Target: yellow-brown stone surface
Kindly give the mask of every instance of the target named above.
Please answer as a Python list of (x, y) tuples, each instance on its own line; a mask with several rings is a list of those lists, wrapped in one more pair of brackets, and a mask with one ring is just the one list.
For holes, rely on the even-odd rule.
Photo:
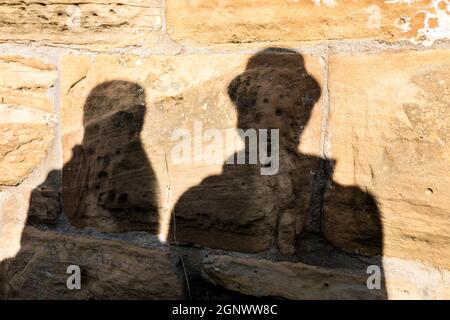
[(64, 46), (97, 50), (102, 50), (120, 47), (154, 45), (160, 32), (162, 24), (160, 1), (154, 0), (144, 1), (140, 0), (124, 1), (103, 1), (99, 0), (91, 1), (76, 1), (70, 0), (56, 1), (52, 0), (39, 2), (7, 0), (0, 3), (0, 42), (13, 43), (26, 43), (35, 42), (55, 46)]
[[(440, 1), (425, 0), (411, 1), (387, 1), (365, 0), (361, 1), (345, 0), (309, 0), (305, 1), (289, 0), (177, 0), (168, 0), (166, 4), (167, 10), (168, 31), (174, 39), (205, 44), (212, 43), (236, 43), (259, 42), (332, 40), (345, 39), (372, 39), (392, 41), (407, 39), (418, 41), (430, 41), (441, 38), (449, 38), (448, 29), (448, 19), (444, 17), (450, 13), (447, 8), (438, 5)], [(432, 18), (436, 20), (435, 24), (427, 22)]]
[[(448, 0), (128, 0), (33, 1), (5, 0), (0, 3), (0, 298), (51, 299), (119, 299), (218, 298), (250, 296), (295, 299), (449, 299), (450, 291), (450, 5)], [(67, 266), (80, 265), (82, 272), (82, 290), (67, 290)], [(378, 290), (368, 290), (367, 282), (374, 269), (381, 280)]]
[[(320, 98), (323, 68), (318, 57), (305, 55), (289, 52), (295, 61), (282, 65), (285, 53), (273, 71), (270, 66), (271, 60), (246, 72), (251, 54), (210, 55), (198, 54), (169, 57), (164, 56), (147, 58), (101, 55), (93, 61), (88, 57), (68, 56), (62, 62), (62, 122), (64, 169), (63, 176), (63, 195), (65, 210), (72, 222), (79, 227), (90, 226), (109, 231), (136, 230), (157, 231), (162, 239), (173, 236), (168, 226), (172, 223), (171, 211), (173, 207), (188, 189), (197, 186), (177, 206), (175, 213), (177, 221), (176, 240), (241, 251), (260, 251), (268, 248), (282, 202), (288, 202), (293, 196), (290, 168), (297, 166), (305, 175), (303, 189), (299, 197), (303, 207), (289, 219), (284, 219), (281, 224), (284, 233), (280, 239), (287, 251), (292, 250), (295, 234), (302, 230), (310, 195), (310, 185), (320, 152), (321, 103)], [(287, 128), (289, 121), (276, 123), (275, 109), (287, 107), (283, 114), (294, 116), (289, 108), (295, 106), (289, 99), (290, 94), (297, 102), (300, 111), (302, 104), (309, 105), (297, 115), (301, 128), (293, 125), (295, 145), (289, 146), (302, 155), (280, 163), (282, 174), (268, 178), (245, 170), (243, 165), (228, 166), (243, 171), (221, 173), (225, 159), (240, 149), (219, 147), (219, 156), (210, 163), (199, 161), (194, 149), (191, 163), (175, 163), (172, 157), (173, 149), (180, 141), (171, 137), (176, 129), (185, 129), (193, 136), (201, 137), (193, 128), (200, 122), (204, 131), (215, 127), (225, 136), (228, 129), (236, 140), (238, 127), (245, 129), (254, 121), (239, 114), (232, 100), (249, 101), (251, 108), (253, 99), (257, 99), (263, 120), (262, 126)], [(86, 196), (79, 197), (78, 191), (72, 192), (83, 181), (86, 170), (92, 172)], [(230, 84), (233, 80), (251, 83), (252, 89), (236, 86), (230, 91)], [(127, 202), (150, 204), (139, 214), (140, 206), (127, 207)], [(299, 92), (288, 89), (297, 80)], [(131, 117), (125, 115), (133, 108), (140, 110)], [(287, 101), (280, 105), (275, 104), (283, 94)], [(126, 125), (128, 119), (134, 119), (135, 127)], [(130, 212), (128, 216), (115, 215), (119, 211)], [(201, 200), (195, 200), (197, 191), (203, 195)], [(297, 135), (303, 131), (298, 147)], [(274, 190), (282, 195), (277, 201)], [(119, 167), (121, 174), (120, 178), (116, 173)], [(308, 101), (308, 95), (315, 96)]]
[(47, 91), (54, 86), (56, 78), (56, 72), (53, 66), (35, 59), (13, 56), (0, 56), (0, 132), (2, 138), (0, 142), (0, 186), (11, 186), (16, 185), (25, 179), (32, 171), (45, 157), (54, 135), (53, 105)]
[[(12, 299), (178, 299), (182, 298), (182, 283), (176, 274), (168, 252), (160, 248), (145, 248), (118, 241), (97, 239), (88, 237), (63, 235), (52, 231), (40, 231), (32, 227), (26, 227), (21, 238), (21, 250), (15, 257), (0, 262), (0, 297)], [(80, 267), (81, 273), (81, 288), (77, 290), (69, 290), (66, 283), (69, 275), (66, 270), (71, 264)]]
[(448, 289), (450, 285), (450, 272), (422, 266), (419, 264), (397, 259), (384, 260), (383, 290), (369, 290), (367, 286), (367, 274), (364, 270), (341, 268), (334, 268), (315, 266), (299, 262), (276, 262), (264, 259), (243, 258), (220, 255), (212, 255), (204, 260), (204, 270), (208, 278), (214, 283), (225, 287), (230, 290), (237, 291), (253, 296), (264, 297), (278, 297), (301, 300), (310, 299), (318, 300), (341, 299), (444, 299), (448, 298)]
[[(336, 160), (332, 182), (348, 186), (357, 186), (375, 198), (379, 208), (383, 234), (383, 255), (412, 260), (419, 260), (448, 270), (450, 266), (450, 191), (448, 187), (450, 183), (450, 95), (450, 51), (446, 50), (431, 51), (405, 51), (377, 54), (336, 54), (331, 56), (329, 69), (330, 113), (327, 144), (329, 157)], [(361, 209), (362, 204), (349, 193), (344, 194), (332, 184), (326, 193), (323, 226), (323, 230), (330, 241), (342, 249), (355, 253), (371, 252), (370, 243), (363, 245), (352, 240), (358, 234), (371, 227)]]

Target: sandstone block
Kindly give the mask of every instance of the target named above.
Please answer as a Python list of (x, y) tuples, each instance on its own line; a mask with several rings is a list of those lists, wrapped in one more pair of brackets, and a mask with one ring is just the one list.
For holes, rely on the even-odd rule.
[(20, 186), (13, 189), (13, 192), (2, 192), (0, 195), (0, 247), (2, 248), (0, 254), (0, 261), (13, 257), (19, 252), (20, 248), (21, 238), (23, 230), (27, 221), (31, 193), (33, 188), (29, 188)]
[(39, 165), (46, 155), (54, 136), (53, 106), (47, 92), (54, 84), (56, 77), (56, 72), (53, 66), (37, 60), (15, 56), (0, 56), (0, 129), (2, 140), (0, 144), (0, 187), (17, 185), (27, 177), (37, 165)]
[[(32, 227), (27, 227), (22, 237), (20, 251), (15, 257), (1, 262), (0, 269), (4, 271), (0, 276), (0, 288), (4, 297), (11, 299), (137, 299), (174, 299), (182, 297), (182, 284), (175, 272), (169, 254), (161, 248), (143, 248), (117, 241), (95, 239), (78, 236), (69, 236), (50, 231), (40, 231)], [(69, 290), (66, 283), (69, 276), (67, 269), (69, 265), (76, 265), (80, 267), (81, 273), (81, 290)]]
[[(326, 237), (338, 247), (351, 252), (369, 253), (373, 249), (371, 241), (363, 242), (361, 236), (380, 226), (374, 223), (369, 212), (364, 209), (367, 204), (362, 197), (356, 197), (349, 186), (357, 186), (375, 199), (378, 207), (383, 236), (383, 254), (410, 260), (417, 260), (448, 269), (449, 265), (450, 195), (448, 186), (450, 182), (449, 116), (449, 75), (450, 51), (405, 51), (372, 55), (371, 54), (333, 55), (330, 60), (330, 114), (328, 134), (329, 156), (337, 161), (333, 176), (333, 183), (326, 192), (323, 226)], [(349, 188), (334, 188), (337, 183)]]
[(228, 289), (250, 295), (261, 297), (277, 297), (297, 300), (302, 299), (383, 299), (383, 290), (369, 290), (366, 285), (367, 276), (362, 272), (356, 272), (349, 270), (317, 267), (301, 263), (281, 262), (273, 262), (269, 260), (248, 259), (225, 256), (213, 256), (205, 260), (204, 268), (207, 278), (214, 283), (223, 286)]
[(180, 41), (195, 42), (204, 44), (227, 43), (302, 41), (349, 39), (372, 39), (392, 41), (403, 39), (410, 39), (414, 41), (428, 43), (440, 38), (450, 38), (447, 27), (448, 6), (446, 7), (444, 1), (422, 0), (412, 2), (404, 1), (391, 1), (313, 0), (309, 1), (287, 0), (254, 0), (250, 1), (204, 0), (169, 0), (166, 5), (167, 11), (168, 30), (173, 38)]
[(384, 259), (383, 264), (382, 285), (381, 289), (368, 290), (367, 283), (369, 275), (364, 268), (334, 268), (315, 266), (299, 262), (275, 262), (263, 259), (243, 258), (219, 255), (210, 255), (204, 262), (204, 274), (207, 279), (217, 285), (245, 294), (260, 297), (278, 297), (290, 299), (395, 299), (448, 299), (450, 284), (450, 272), (433, 268), (409, 261), (398, 259)]
[(8, 0), (0, 5), (0, 18), (3, 23), (0, 29), (0, 42), (14, 43), (22, 43), (37, 42), (48, 45), (57, 46), (66, 46), (96, 50), (106, 50), (121, 47), (154, 45), (158, 38), (162, 25), (160, 1), (154, 0), (147, 1), (137, 0), (123, 2), (119, 1), (74, 1), (70, 0), (58, 1), (44, 1), (40, 3), (25, 1)]
[(46, 179), (43, 183), (33, 187), (34, 181), (29, 181), (30, 183), (20, 185), (16, 187), (10, 188), (0, 193), (0, 261), (13, 257), (20, 251), (22, 235), (24, 229), (27, 224), (38, 223), (40, 226), (43, 222), (50, 225), (55, 223), (61, 212), (60, 189), (60, 185), (61, 181), (60, 176), (61, 172), (58, 170), (53, 170), (44, 175), (45, 169), (36, 176), (41, 179)]

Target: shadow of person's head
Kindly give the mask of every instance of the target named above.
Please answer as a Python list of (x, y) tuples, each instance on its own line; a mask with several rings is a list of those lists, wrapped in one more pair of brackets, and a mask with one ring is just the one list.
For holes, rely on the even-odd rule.
[[(138, 134), (142, 129), (146, 110), (145, 103), (145, 90), (139, 84), (132, 82), (120, 80), (115, 80), (102, 83), (94, 88), (90, 93), (84, 105), (83, 122), (85, 129), (89, 128), (103, 122), (110, 122), (113, 118), (115, 126), (120, 126), (115, 129), (121, 129), (120, 125), (127, 125), (129, 133)], [(123, 118), (121, 123), (117, 122)], [(87, 129), (86, 133), (90, 133)]]
[(93, 89), (85, 101), (83, 117), (84, 132), (82, 144), (75, 147), (72, 159), (64, 167), (63, 182), (65, 189), (63, 197), (65, 209), (69, 218), (74, 225), (95, 227), (102, 231), (153, 230), (157, 227), (158, 213), (157, 181), (150, 162), (143, 147), (140, 134), (143, 128), (146, 110), (145, 91), (138, 83), (120, 80), (115, 80), (101, 83)]
[(321, 93), (320, 85), (313, 76), (309, 74), (305, 67), (303, 56), (294, 50), (282, 48), (267, 48), (252, 56), (249, 60), (244, 72), (232, 80), (228, 87), (228, 93), (238, 112), (238, 129), (280, 129), (280, 144), (293, 147), (298, 145), (300, 136), (310, 117), (313, 107), (320, 97)]

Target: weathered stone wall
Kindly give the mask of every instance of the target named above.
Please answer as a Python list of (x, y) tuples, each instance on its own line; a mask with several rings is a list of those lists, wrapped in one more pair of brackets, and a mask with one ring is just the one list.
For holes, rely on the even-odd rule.
[[(0, 4), (0, 296), (4, 298), (140, 298), (144, 299), (233, 297), (239, 294), (293, 299), (345, 299), (450, 298), (450, 38), (450, 2), (442, 0), (384, 1), (316, 0), (245, 0), (49, 1), (38, 2), (8, 0)], [(225, 165), (225, 161), (243, 147), (221, 148), (217, 159), (200, 158), (188, 164), (176, 164), (170, 156), (178, 143), (171, 138), (178, 129), (185, 129), (194, 139), (203, 139), (195, 128), (200, 122), (203, 132), (213, 128), (240, 141), (236, 128), (280, 128), (280, 170), (274, 176), (260, 176), (260, 165)], [(82, 271), (82, 290), (67, 290), (68, 265), (79, 265)], [(382, 289), (367, 290), (367, 268), (377, 264), (382, 270)]]

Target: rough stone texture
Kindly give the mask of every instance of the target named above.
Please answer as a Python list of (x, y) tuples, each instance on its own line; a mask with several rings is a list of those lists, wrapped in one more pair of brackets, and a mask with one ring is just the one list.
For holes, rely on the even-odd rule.
[[(165, 250), (158, 248), (144, 248), (117, 241), (63, 235), (50, 231), (41, 231), (32, 227), (27, 227), (22, 237), (20, 252), (14, 258), (3, 261), (0, 266), (0, 293), (3, 298), (16, 299), (176, 299), (182, 297), (182, 285), (175, 272), (169, 255)], [(66, 273), (68, 265), (78, 265), (81, 270), (81, 290), (68, 290), (66, 284), (67, 278), (71, 275)]]
[[(158, 220), (150, 222), (142, 220), (141, 229), (150, 231), (156, 229), (162, 239), (173, 238), (173, 232), (170, 228), (172, 208), (186, 191), (193, 187), (176, 206), (176, 240), (238, 251), (260, 251), (268, 248), (278, 218), (291, 207), (296, 208), (290, 224), (285, 218), (281, 224), (285, 230), (280, 242), (286, 251), (292, 251), (296, 233), (301, 231), (310, 195), (311, 171), (317, 168), (318, 158), (312, 156), (320, 153), (321, 102), (314, 104), (320, 97), (322, 70), (318, 57), (305, 56), (305, 72), (301, 56), (292, 53), (287, 55), (288, 63), (284, 66), (286, 54), (279, 60), (267, 57), (268, 66), (253, 66), (245, 72), (250, 55), (185, 55), (178, 57), (155, 57), (144, 59), (128, 57), (98, 56), (94, 62), (87, 58), (69, 56), (64, 59), (62, 77), (63, 107), (62, 120), (64, 159), (64, 206), (71, 222), (81, 227), (90, 226), (109, 231), (134, 230), (138, 227), (129, 224), (130, 217), (118, 220), (113, 217), (114, 210), (124, 210), (124, 206), (114, 202), (106, 211), (102, 197), (112, 191), (120, 198), (120, 186), (110, 184), (112, 180), (123, 179), (127, 171), (135, 178), (135, 168), (143, 166), (152, 171), (148, 174), (158, 182), (146, 196), (155, 195), (153, 216), (158, 215)], [(235, 131), (235, 127), (246, 128), (280, 128), (283, 142), (280, 168), (281, 174), (271, 177), (260, 176), (259, 166), (224, 166), (224, 172), (220, 175), (224, 161), (242, 147)], [(210, 128), (218, 128), (225, 138), (227, 128), (238, 143), (237, 147), (227, 148), (222, 145), (217, 147), (218, 156), (202, 164), (193, 150), (192, 163), (180, 164), (173, 161), (172, 154), (180, 139), (171, 139), (174, 129), (186, 129), (194, 140), (195, 121), (202, 122), (203, 132)], [(139, 135), (134, 135), (140, 149), (145, 151), (146, 161), (123, 152), (128, 167), (120, 169), (121, 177), (114, 176), (114, 162), (105, 171), (104, 164), (96, 164), (96, 159), (105, 157), (102, 145), (123, 149), (119, 141), (129, 142), (127, 129), (106, 130), (118, 115), (120, 110), (131, 110), (145, 104), (144, 125)], [(77, 174), (70, 174), (75, 159), (86, 153), (85, 165), (76, 165), (86, 172), (96, 172), (89, 188), (96, 188), (94, 181), (100, 184), (99, 189), (81, 197), (73, 188), (84, 188), (86, 181)], [(251, 103), (255, 98), (260, 112), (246, 114), (232, 103)], [(142, 194), (143, 184), (133, 180), (124, 186), (131, 192)], [(303, 189), (295, 199), (292, 189), (297, 187), (293, 179), (303, 182)], [(91, 109), (89, 100), (107, 116), (85, 113)], [(103, 132), (98, 135), (86, 129), (86, 123), (93, 128), (96, 123)], [(114, 99), (117, 110), (103, 110), (110, 106), (109, 99)], [(92, 153), (88, 150), (90, 137), (95, 138)], [(251, 82), (251, 87), (247, 89), (237, 82)], [(302, 142), (298, 148), (298, 136), (303, 130)], [(297, 91), (291, 91), (292, 81), (296, 82)], [(297, 168), (304, 176), (293, 173), (292, 168)], [(257, 121), (248, 115), (261, 115)], [(275, 102), (279, 99), (285, 99), (279, 106)], [(302, 111), (294, 116), (296, 106)], [(130, 95), (139, 101), (130, 102)], [(80, 205), (88, 210), (76, 210)], [(100, 177), (102, 170), (109, 174)], [(289, 124), (289, 116), (296, 120)], [(228, 86), (234, 80), (232, 91)], [(276, 193), (283, 196), (276, 200)], [(275, 115), (278, 107), (280, 116)], [(270, 63), (280, 64), (270, 67)]]
[(66, 46), (96, 50), (102, 50), (132, 46), (150, 46), (156, 44), (162, 25), (160, 1), (155, 0), (145, 1), (139, 0), (125, 1), (88, 1), (84, 0), (80, 1), (65, 0), (61, 1), (44, 1), (40, 2), (8, 0), (0, 3), (0, 42), (28, 43), (33, 42), (55, 46)]
[[(450, 50), (421, 52), (409, 51), (377, 54), (332, 55), (330, 59), (330, 114), (328, 134), (330, 157), (337, 160), (333, 177), (334, 183), (358, 186), (374, 196), (379, 206), (384, 233), (383, 254), (410, 260), (418, 260), (443, 268), (449, 269), (450, 237), (450, 211), (449, 174), (450, 156), (449, 141), (450, 137), (449, 98), (447, 93), (450, 89)], [(361, 202), (354, 198), (351, 192), (344, 193), (331, 185), (326, 194), (323, 222), (323, 230), (328, 239), (337, 246), (349, 252), (369, 252), (373, 249), (370, 242), (353, 241), (358, 236), (378, 226), (360, 222), (367, 221)]]
[[(237, 291), (248, 295), (260, 297), (280, 297), (290, 299), (383, 299), (384, 297), (381, 290), (369, 290), (366, 285), (368, 275), (363, 270), (357, 270), (319, 267), (297, 262), (275, 262), (263, 259), (241, 258), (219, 255), (214, 255), (204, 259), (204, 276), (214, 283), (225, 287), (230, 290)], [(384, 263), (384, 272), (386, 272), (386, 286), (389, 292), (389, 299), (440, 299), (448, 297), (448, 288), (450, 284), (450, 273), (428, 268), (408, 262), (399, 260), (391, 260)]]
[(0, 168), (1, 172), (0, 177), (1, 185), (6, 186), (11, 186), (19, 183), (30, 174), (34, 167), (40, 163), (45, 156), (50, 142), (53, 137), (53, 130), (46, 124), (28, 124), (0, 124), (0, 132), (4, 140), (2, 142), (0, 146)]
[(204, 266), (206, 275), (212, 282), (223, 286), (231, 290), (258, 297), (278, 297), (291, 299), (380, 299), (377, 290), (372, 291), (367, 289), (366, 284), (367, 277), (362, 273), (358, 273), (337, 269), (336, 270), (312, 266), (301, 263), (275, 262), (263, 259), (259, 260), (253, 259), (236, 258), (227, 256), (214, 256), (205, 261)]
[(373, 39), (393, 41), (404, 39), (411, 39), (415, 41), (430, 41), (442, 38), (450, 38), (446, 16), (450, 13), (449, 9), (442, 5), (445, 1), (420, 0), (410, 4), (406, 1), (383, 1), (365, 0), (361, 1), (343, 0), (313, 0), (309, 1), (285, 0), (241, 0), (237, 1), (217, 0), (168, 0), (166, 4), (167, 9), (168, 31), (173, 38), (180, 41), (198, 42), (203, 44), (220, 43), (231, 43), (325, 40), (348, 39)]
[[(0, 295), (10, 298), (174, 298), (189, 295), (179, 281), (190, 281), (189, 297), (210, 299), (267, 296), (300, 299), (386, 298), (443, 299), (450, 298), (449, 179), (449, 38), (450, 8), (447, 0), (306, 0), (163, 0), (37, 2), (8, 0), (0, 3)], [(261, 165), (228, 165), (224, 161), (241, 154), (244, 145), (235, 128), (280, 128), (280, 171), (274, 176), (261, 176)], [(68, 291), (65, 286), (67, 264), (79, 264), (83, 270), (83, 291)], [(382, 290), (369, 292), (365, 286), (369, 264), (381, 267)], [(204, 151), (193, 147), (191, 157), (180, 164), (181, 136), (191, 135), (190, 147), (203, 138)], [(303, 55), (281, 48), (260, 51), (270, 45), (298, 49)], [(169, 256), (181, 262), (175, 269)], [(236, 145), (223, 145), (228, 136)]]
[[(21, 241), (22, 233), (26, 223), (45, 223), (54, 224), (61, 213), (60, 192), (61, 179), (59, 170), (53, 170), (48, 173), (48, 168), (44, 164), (35, 174), (20, 185), (16, 187), (10, 188), (0, 193), (0, 249), (0, 260), (13, 257), (18, 253), (21, 247)], [(49, 165), (53, 164), (49, 161)]]
[(53, 105), (46, 93), (54, 84), (56, 79), (56, 72), (53, 66), (35, 59), (13, 56), (0, 56), (0, 132), (2, 139), (0, 143), (0, 187), (16, 185), (25, 179), (38, 164), (43, 160), (54, 137)]
[[(23, 106), (34, 110), (38, 110), (51, 113), (53, 112), (53, 102), (47, 94), (47, 90), (54, 86), (57, 74), (54, 66), (38, 59), (23, 57), (15, 55), (0, 55), (0, 70), (2, 77), (0, 77), (0, 96), (2, 104), (17, 106)], [(2, 111), (2, 116), (5, 114)]]
[(30, 197), (28, 213), (28, 219), (36, 219), (40, 222), (55, 222), (61, 212), (61, 194), (59, 186), (60, 182), (60, 172), (56, 170), (49, 172), (45, 182), (33, 189)]
[(14, 257), (19, 252), (22, 233), (27, 219), (27, 217), (32, 189), (25, 187), (15, 187), (12, 192), (2, 192), (0, 200), (1, 207), (0, 208), (0, 260), (2, 261), (7, 258)]

